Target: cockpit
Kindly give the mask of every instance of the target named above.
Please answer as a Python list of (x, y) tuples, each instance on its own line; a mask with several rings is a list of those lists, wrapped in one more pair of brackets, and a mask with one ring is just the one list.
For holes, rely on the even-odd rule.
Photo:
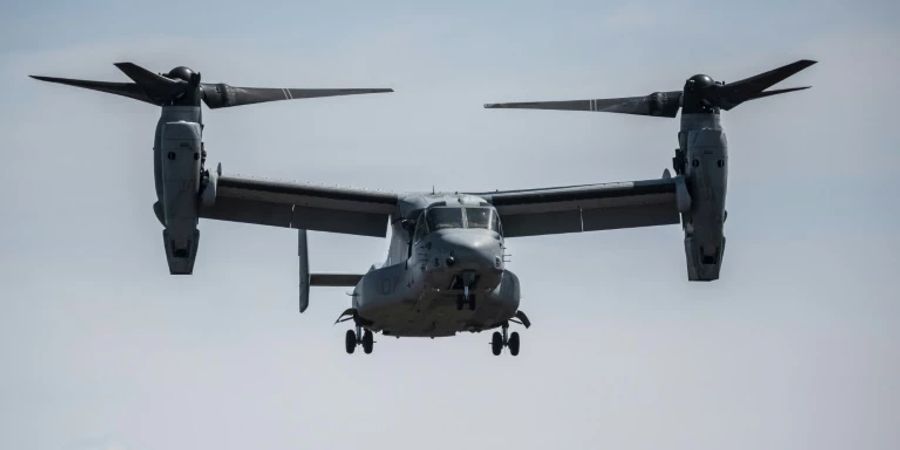
[(488, 207), (454, 207), (440, 206), (429, 208), (420, 214), (416, 225), (414, 241), (419, 240), (431, 232), (444, 229), (484, 229), (496, 232), (502, 236), (502, 231), (498, 216), (494, 208)]

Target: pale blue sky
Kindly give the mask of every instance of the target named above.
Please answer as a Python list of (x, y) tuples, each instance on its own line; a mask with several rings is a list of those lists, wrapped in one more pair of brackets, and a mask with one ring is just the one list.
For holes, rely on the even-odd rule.
[[(0, 156), (0, 307), (0, 448), (68, 450), (195, 448), (406, 448), (893, 449), (900, 447), (900, 305), (895, 287), (900, 270), (899, 83), (900, 8), (896, 2), (475, 2), (169, 3), (85, 2), (7, 2), (0, 6)], [(651, 178), (670, 165), (678, 121), (616, 115), (482, 110), (482, 102), (636, 95), (679, 88), (686, 77), (701, 71), (728, 82), (801, 58), (821, 61), (785, 84), (815, 86), (809, 91), (744, 104), (724, 116), (731, 154), (726, 254), (721, 280), (708, 284), (687, 283), (680, 226), (511, 240), (512, 268), (523, 279), (523, 309), (533, 318), (518, 359), (491, 357), (485, 334), (433, 340), (380, 339), (373, 356), (346, 356), (342, 350), (343, 327), (331, 323), (350, 302), (341, 290), (314, 290), (308, 314), (296, 314), (296, 236), (289, 230), (203, 221), (199, 256), (193, 277), (169, 277), (153, 204), (151, 145), (158, 109), (126, 99), (35, 82), (27, 73), (123, 81), (111, 63), (127, 59), (161, 72), (183, 63), (203, 72), (204, 79), (242, 85), (308, 87), (394, 87), (396, 94), (275, 103), (207, 112), (205, 135), (211, 162), (222, 162), (226, 173), (394, 190), (514, 188)], [(360, 271), (384, 257), (384, 240), (312, 233), (310, 259), (315, 270)]]

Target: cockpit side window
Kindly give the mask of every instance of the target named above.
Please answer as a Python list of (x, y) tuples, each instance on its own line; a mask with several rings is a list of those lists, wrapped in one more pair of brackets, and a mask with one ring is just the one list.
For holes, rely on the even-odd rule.
[(462, 208), (440, 207), (428, 209), (426, 213), (426, 220), (429, 232), (448, 228), (462, 228), (464, 227), (463, 223)]

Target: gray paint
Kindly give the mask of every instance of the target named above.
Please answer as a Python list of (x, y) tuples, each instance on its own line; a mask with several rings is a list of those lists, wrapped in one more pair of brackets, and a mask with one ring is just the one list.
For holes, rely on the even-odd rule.
[(691, 207), (689, 211), (683, 214), (683, 226), (685, 233), (685, 249), (689, 279), (693, 281), (709, 281), (718, 279), (726, 242), (723, 231), (726, 214), (725, 209), (725, 201), (727, 185), (727, 143), (724, 132), (721, 127), (719, 114), (682, 114), (679, 144), (686, 156), (685, 177), (687, 181)]
[(164, 106), (157, 127), (154, 149), (156, 187), (164, 225), (163, 239), (168, 263), (171, 274), (188, 274), (192, 273), (199, 242), (199, 233), (197, 229), (200, 198), (201, 178), (202, 127), (200, 107)]
[[(707, 281), (718, 279), (724, 251), (725, 198), (727, 181), (727, 144), (719, 120), (719, 106), (727, 110), (746, 100), (793, 90), (761, 91), (815, 62), (804, 60), (731, 84), (717, 83), (706, 75), (696, 75), (686, 81), (683, 93), (656, 93), (643, 97), (581, 101), (490, 104), (485, 107), (599, 111), (671, 117), (683, 107), (675, 164), (676, 178), (665, 172), (662, 179), (482, 193), (423, 193), (395, 194), (221, 176), (221, 165), (214, 175), (204, 168), (200, 98), (217, 107), (293, 98), (290, 90), (233, 88), (223, 85), (204, 91), (198, 75), (185, 68), (174, 68), (168, 76), (154, 74), (131, 63), (116, 64), (162, 107), (154, 148), (158, 203), (153, 208), (163, 223), (166, 253), (171, 274), (191, 274), (199, 241), (198, 217), (300, 229), (298, 236), (300, 313), (308, 309), (310, 285), (338, 286), (354, 284), (351, 314), (356, 330), (347, 334), (347, 351), (364, 341), (366, 353), (371, 353), (371, 331), (397, 336), (450, 336), (462, 331), (478, 332), (501, 327), (504, 346), (510, 321), (518, 313), (520, 287), (515, 275), (504, 268), (504, 234), (492, 230), (464, 229), (433, 230), (422, 237), (412, 231), (423, 226), (424, 213), (433, 207), (488, 207), (499, 217), (506, 237), (529, 236), (673, 224), (682, 216), (688, 280)], [(311, 275), (305, 230), (376, 236), (385, 236), (389, 222), (393, 231), (386, 261), (362, 275)], [(310, 96), (374, 92), (370, 90), (306, 92)], [(79, 81), (43, 78), (44, 80), (102, 90)], [(185, 90), (184, 96), (172, 97), (174, 91)], [(518, 354), (518, 335), (512, 350)]]
[[(431, 207), (491, 207), (500, 218), (504, 234), (511, 236), (527, 236), (678, 223), (678, 204), (676, 192), (684, 180), (666, 175), (656, 180), (495, 192), (483, 194), (449, 193), (419, 193), (393, 194), (350, 189), (326, 188), (306, 184), (262, 181), (221, 176), (215, 189), (218, 197), (201, 211), (202, 217), (302, 229), (299, 236), (300, 272), (300, 311), (305, 311), (309, 301), (309, 285), (337, 286), (354, 284), (350, 314), (355, 323), (357, 336), (369, 330), (392, 336), (423, 337), (451, 336), (459, 332), (478, 332), (502, 327), (504, 336), (511, 320), (519, 313), (520, 291), (518, 277), (504, 267), (505, 251), (504, 235), (481, 229), (450, 229), (431, 232), (419, 241), (413, 239), (414, 227), (421, 226), (420, 216)], [(311, 275), (307, 255), (305, 229), (331, 232), (383, 236), (389, 222), (391, 231), (388, 253), (384, 263), (373, 266), (363, 275)], [(291, 211), (278, 219), (269, 211)]]

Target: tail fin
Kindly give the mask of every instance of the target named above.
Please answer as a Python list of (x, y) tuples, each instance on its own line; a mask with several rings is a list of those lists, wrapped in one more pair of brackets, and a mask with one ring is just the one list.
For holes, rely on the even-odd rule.
[(310, 274), (309, 267), (307, 237), (307, 231), (301, 228), (298, 232), (299, 282), (299, 310), (301, 314), (308, 308), (309, 302), (309, 286), (334, 287), (353, 287), (357, 285), (364, 275), (358, 274)]

